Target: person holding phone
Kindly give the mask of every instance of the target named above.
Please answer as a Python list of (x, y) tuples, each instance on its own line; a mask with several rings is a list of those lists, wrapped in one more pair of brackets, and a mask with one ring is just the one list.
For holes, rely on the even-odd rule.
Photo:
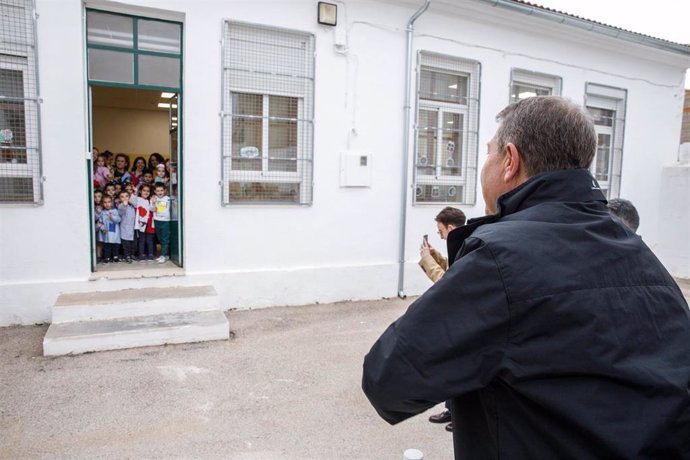
[[(428, 235), (424, 235), (420, 251), (420, 258), (419, 265), (432, 282), (437, 282), (443, 275), (448, 267), (448, 260), (428, 243)], [(437, 224), (438, 234), (442, 240), (446, 240), (449, 233), (455, 229), (464, 225), (466, 221), (466, 216), (461, 210), (451, 207), (446, 207), (434, 218)]]

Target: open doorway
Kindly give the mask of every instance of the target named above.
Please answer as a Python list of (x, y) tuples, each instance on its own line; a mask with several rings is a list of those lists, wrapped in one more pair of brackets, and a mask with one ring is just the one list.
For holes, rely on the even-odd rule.
[[(155, 90), (91, 85), (92, 146), (94, 146), (92, 183), (94, 200), (93, 210), (95, 238), (93, 249), (94, 271), (148, 270), (154, 268), (182, 266), (179, 204), (180, 200), (178, 134), (178, 111), (179, 97), (177, 93)], [(108, 209), (120, 210), (116, 213), (121, 222), (110, 221)], [(121, 190), (129, 193), (121, 195)]]
[[(92, 197), (90, 211), (92, 271), (146, 269), (152, 265), (183, 266), (182, 209), (182, 168), (181, 115), (182, 96), (182, 23), (161, 18), (146, 17), (86, 8), (86, 43), (91, 157), (87, 160), (88, 188)], [(129, 214), (125, 223), (116, 221), (121, 213), (110, 211), (103, 216), (103, 208), (116, 209), (122, 203), (121, 190), (129, 191), (129, 198), (137, 200), (133, 235), (131, 207), (125, 206), (122, 213)], [(139, 215), (143, 208), (142, 201), (149, 204), (149, 214)], [(141, 191), (144, 182), (153, 182), (153, 188)], [(112, 214), (118, 214), (116, 219), (111, 220)]]

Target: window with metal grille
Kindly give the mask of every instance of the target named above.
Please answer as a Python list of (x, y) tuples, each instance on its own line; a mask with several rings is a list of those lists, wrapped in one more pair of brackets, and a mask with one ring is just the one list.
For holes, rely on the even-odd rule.
[(222, 204), (263, 203), (281, 203), (307, 205), (312, 203), (314, 83), (314, 35), (302, 32), (226, 20), (224, 27), (223, 56), (222, 167)]
[(531, 71), (522, 69), (511, 69), (511, 85), (510, 102), (512, 103), (529, 97), (540, 96), (561, 96), (561, 91), (562, 81), (561, 77)]
[(427, 52), (419, 52), (418, 60), (417, 110), (415, 128), (415, 203), (439, 203), (474, 204), (476, 197), (476, 169), (478, 145), (478, 122), (480, 66), (478, 62)]
[(598, 140), (596, 153), (590, 169), (592, 173), (597, 180), (605, 196), (609, 199), (619, 197), (622, 167), (624, 125), (627, 90), (595, 84), (586, 83), (585, 105), (594, 122)]
[(41, 204), (43, 200), (41, 173), (39, 106), (34, 5), (33, 0), (0, 0), (0, 203)]

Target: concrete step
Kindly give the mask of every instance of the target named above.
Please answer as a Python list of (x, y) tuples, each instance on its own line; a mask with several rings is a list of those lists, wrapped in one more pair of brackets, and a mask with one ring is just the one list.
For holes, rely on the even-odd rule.
[(43, 345), (45, 356), (55, 356), (157, 345), (208, 341), (213, 340), (227, 340), (229, 336), (229, 324), (224, 313), (218, 309), (209, 311), (182, 312), (124, 318), (87, 321), (77, 321), (51, 324), (44, 338)]
[(96, 291), (60, 294), (52, 310), (52, 323), (99, 320), (145, 316), (179, 312), (214, 310), (220, 310), (219, 297), (213, 286), (173, 286), (171, 287), (155, 287), (128, 289), (113, 291)]

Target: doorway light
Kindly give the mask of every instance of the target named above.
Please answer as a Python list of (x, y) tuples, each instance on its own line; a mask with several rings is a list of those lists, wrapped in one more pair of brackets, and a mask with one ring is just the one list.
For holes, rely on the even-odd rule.
[(453, 85), (449, 85), (448, 88), (451, 89), (457, 89), (457, 84), (451, 84)]
[(176, 95), (174, 94), (176, 93), (168, 92), (162, 92), (161, 94), (161, 98), (165, 99), (169, 99)]
[[(158, 108), (170, 108), (171, 104), (169, 103), (158, 103)], [(177, 104), (172, 104), (172, 108), (177, 108)]]

